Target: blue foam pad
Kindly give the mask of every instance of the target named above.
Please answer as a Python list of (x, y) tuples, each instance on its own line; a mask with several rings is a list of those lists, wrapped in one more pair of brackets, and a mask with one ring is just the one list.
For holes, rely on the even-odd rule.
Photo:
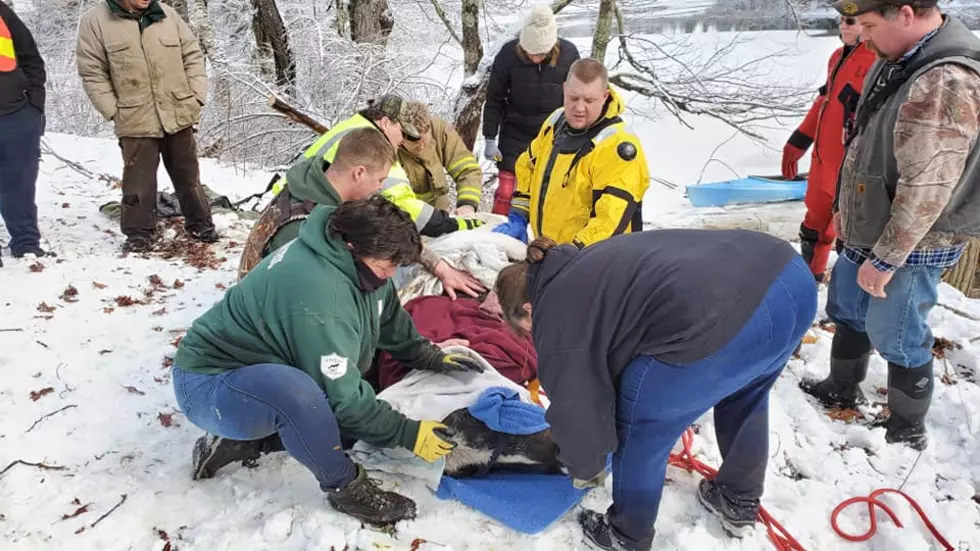
[(436, 495), (441, 499), (455, 499), (518, 532), (533, 534), (542, 531), (580, 502), (588, 490), (575, 489), (569, 476), (558, 474), (503, 473), (490, 473), (483, 477), (455, 479), (447, 476), (442, 477)]

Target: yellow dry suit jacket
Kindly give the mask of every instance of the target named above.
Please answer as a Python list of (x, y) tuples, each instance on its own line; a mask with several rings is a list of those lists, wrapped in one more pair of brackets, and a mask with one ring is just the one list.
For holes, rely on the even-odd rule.
[(517, 188), (512, 198), (511, 211), (529, 221), (535, 237), (546, 236), (560, 243), (571, 243), (583, 247), (619, 234), (642, 230), (642, 199), (649, 185), (650, 177), (645, 155), (638, 139), (620, 118), (624, 105), (618, 93), (610, 86), (607, 101), (600, 119), (588, 129), (575, 131), (566, 124), (563, 107), (553, 112), (543, 124), (537, 136), (516, 163)]

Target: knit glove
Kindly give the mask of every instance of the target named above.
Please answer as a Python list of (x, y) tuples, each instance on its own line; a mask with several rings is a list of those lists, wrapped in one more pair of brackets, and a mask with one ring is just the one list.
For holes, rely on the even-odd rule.
[(502, 156), (499, 149), (497, 145), (497, 140), (494, 138), (486, 138), (485, 141), (484, 157), (487, 159), (491, 159), (497, 162), (502, 161)]
[(482, 220), (471, 218), (467, 218), (457, 217), (453, 219), (457, 222), (459, 230), (471, 230), (481, 226), (486, 223)]
[(508, 222), (503, 223), (493, 228), (492, 232), (499, 233), (518, 239), (524, 243), (527, 243), (527, 220), (515, 213), (511, 212), (508, 217)]
[(441, 423), (434, 421), (420, 421), (418, 433), (413, 449), (413, 453), (417, 456), (431, 463), (448, 454), (456, 447), (456, 443), (451, 439), (451, 434), (447, 426)]

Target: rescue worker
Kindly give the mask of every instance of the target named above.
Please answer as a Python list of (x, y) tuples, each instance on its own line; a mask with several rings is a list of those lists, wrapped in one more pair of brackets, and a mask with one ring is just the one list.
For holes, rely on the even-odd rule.
[(957, 19), (941, 13), (935, 0), (843, 0), (833, 5), (841, 15), (855, 17), (865, 39), (880, 58), (867, 77), (854, 128), (849, 136), (838, 185), (834, 223), (844, 249), (834, 266), (828, 290), (826, 313), (835, 323), (829, 376), (821, 381), (802, 381), (802, 389), (828, 406), (852, 408), (866, 401), (859, 385), (866, 378), (872, 347), (888, 362), (888, 404), (890, 415), (884, 423), (886, 442), (907, 444), (919, 451), (927, 446), (925, 419), (933, 396), (933, 335), (928, 324), (929, 313), (936, 304), (941, 273), (959, 261), (970, 238), (980, 236), (980, 70), (980, 40)]
[(832, 221), (832, 209), (839, 171), (844, 152), (844, 137), (846, 128), (853, 120), (865, 76), (875, 60), (875, 54), (866, 44), (860, 41), (860, 29), (854, 17), (844, 15), (839, 22), (840, 37), (844, 44), (830, 56), (827, 79), (802, 123), (792, 134), (783, 149), (782, 172), (784, 179), (794, 179), (798, 172), (798, 161), (813, 144), (805, 199), (806, 213), (800, 228), (801, 252), (818, 282), (823, 281), (831, 248), (836, 238)]
[[(520, 32), (519, 37), (505, 43), (493, 59), (482, 120), (483, 133), (485, 140), (484, 155), (486, 159), (495, 161), (498, 169), (498, 194), (501, 198), (501, 204), (510, 199), (516, 186), (515, 165), (520, 154), (525, 151), (537, 134), (547, 116), (562, 105), (562, 84), (566, 79), (571, 64), (581, 57), (574, 43), (557, 37), (557, 24), (552, 8), (546, 4), (538, 4), (533, 7)], [(495, 210), (496, 214), (508, 215), (507, 210)]]
[(372, 126), (353, 129), (343, 135), (334, 153), (333, 162), (328, 163), (317, 157), (305, 158), (290, 169), (286, 175), (291, 183), (285, 193), (279, 193), (265, 209), (253, 225), (243, 250), (239, 268), (240, 280), (264, 258), (298, 236), (301, 224), (317, 205), (337, 206), (346, 201), (364, 199), (379, 191), (388, 175), (392, 163), (382, 161), (394, 155), (394, 149), (383, 133)]
[[(479, 207), (482, 197), (482, 172), (476, 159), (450, 124), (438, 117), (432, 116), (426, 104), (418, 101), (410, 101), (408, 105), (408, 118), (419, 132), (421, 138), (416, 141), (405, 140), (398, 149), (399, 161), (404, 169), (417, 197), (437, 209), (451, 211), (447, 173), (456, 184), (457, 192), (455, 214), (459, 216), (474, 214)], [(479, 220), (456, 218), (462, 224), (470, 224), (473, 228), (482, 224)]]
[(546, 236), (560, 243), (572, 243), (581, 248), (618, 234), (642, 230), (642, 200), (650, 181), (646, 159), (640, 142), (620, 118), (625, 107), (618, 93), (609, 85), (606, 68), (598, 61), (587, 58), (573, 62), (563, 88), (564, 106), (551, 114), (542, 126), (538, 135), (517, 161), (517, 189), (513, 196), (508, 221), (492, 230), (526, 241), (528, 222), (535, 237)]
[[(376, 100), (369, 101), (369, 106), (333, 127), (314, 142), (303, 154), (304, 158), (319, 156), (328, 162), (332, 161), (340, 139), (352, 129), (373, 126), (383, 131), (394, 147), (398, 148), (405, 140), (412, 141), (422, 140), (421, 134), (408, 117), (408, 101), (394, 94), (387, 94)], [(447, 211), (435, 208), (416, 196), (401, 164), (396, 161), (384, 184), (382, 193), (409, 214), (415, 222), (421, 236), (435, 237), (462, 229), (468, 229), (467, 225), (450, 216)], [(288, 184), (288, 173), (286, 180), (281, 180), (273, 186), (273, 192), (277, 194)]]
[[(0, 214), (10, 235), (9, 248), (15, 259), (30, 254), (40, 257), (51, 254), (41, 248), (35, 197), (40, 154), (40, 139), (44, 131), (45, 88), (46, 78), (45, 65), (32, 35), (23, 22), (7, 4), (0, 0), (0, 130)], [(0, 254), (0, 268), (4, 264)]]
[[(272, 191), (277, 196), (285, 190), (290, 194), (289, 202), (302, 204), (306, 201), (316, 202), (324, 197), (305, 185), (289, 191), (288, 182), (291, 172), (307, 173), (308, 163), (328, 164), (334, 160), (340, 140), (348, 133), (357, 128), (374, 128), (382, 131), (396, 149), (405, 139), (421, 139), (420, 133), (407, 119), (407, 101), (394, 94), (387, 94), (375, 101), (370, 101), (368, 107), (336, 125), (314, 142), (285, 176), (273, 184)], [(397, 161), (392, 167), (383, 185), (382, 194), (407, 212), (415, 222), (422, 235), (432, 237), (475, 226), (449, 216), (448, 212), (434, 208), (416, 197), (401, 165)], [(486, 290), (479, 281), (470, 274), (456, 269), (437, 255), (424, 248), (421, 260), (422, 266), (440, 280), (447, 294), (455, 300), (457, 291), (476, 298)], [(293, 206), (291, 217), (295, 220), (301, 220), (309, 214), (300, 207)], [(249, 260), (252, 264), (240, 266), (239, 272), (247, 271), (254, 263), (254, 257)], [(321, 185), (313, 181), (314, 187)]]
[[(419, 335), (388, 279), (397, 266), (416, 262), (421, 250), (421, 239), (411, 219), (398, 207), (377, 194), (366, 199), (346, 202), (337, 207), (316, 206), (297, 237), (263, 261), (193, 324), (179, 344), (172, 369), (173, 386), (178, 405), (191, 422), (217, 436), (265, 443), (266, 450), (283, 448), (313, 474), (332, 507), (370, 524), (385, 525), (416, 517), (416, 505), (410, 498), (382, 489), (344, 453), (342, 441), (361, 440), (382, 447), (403, 447), (432, 463), (454, 448), (442, 422), (410, 419), (376, 397), (372, 387), (362, 377), (380, 348), (416, 370), (483, 370), (477, 362), (465, 356), (448, 354)], [(377, 162), (392, 164), (395, 152)], [(221, 446), (210, 448), (220, 454)]]
[(815, 317), (817, 306), (816, 285), (802, 257), (785, 241), (763, 233), (743, 230), (673, 230), (649, 231), (612, 237), (583, 250), (539, 237), (528, 247), (526, 260), (503, 268), (494, 286), (505, 318), (520, 332), (530, 332), (538, 358), (538, 375), (551, 403), (545, 416), (559, 450), (558, 457), (578, 488), (604, 485), (608, 453), (612, 453), (613, 502), (604, 515), (587, 509), (578, 517), (589, 545), (604, 550), (651, 550), (669, 455), (684, 430), (714, 407), (715, 432), (723, 461), (715, 480), (701, 480), (697, 498), (737, 538), (755, 524), (769, 456), (768, 400), (770, 390)]
[(207, 243), (216, 242), (220, 237), (215, 229), (209, 203), (200, 182), (195, 133), (207, 95), (208, 83), (204, 58), (197, 40), (189, 27), (173, 8), (156, 0), (104, 0), (88, 11), (79, 24), (76, 53), (77, 69), (85, 91), (96, 110), (107, 120), (113, 122), (124, 162), (122, 185), (121, 231), (127, 237), (122, 250), (129, 252), (151, 251), (156, 240), (157, 170), (161, 157), (173, 183), (187, 231), (192, 238)]

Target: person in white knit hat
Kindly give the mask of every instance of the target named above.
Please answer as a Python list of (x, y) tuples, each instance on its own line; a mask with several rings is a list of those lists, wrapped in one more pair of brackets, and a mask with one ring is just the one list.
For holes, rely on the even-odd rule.
[(563, 104), (562, 84), (572, 63), (580, 57), (578, 50), (570, 41), (558, 38), (556, 17), (548, 4), (538, 4), (533, 7), (518, 37), (504, 44), (495, 57), (491, 72), (483, 114), (484, 156), (497, 162), (499, 183), (493, 212), (507, 216), (515, 182), (514, 168), (518, 156), (525, 151), (547, 117)]

